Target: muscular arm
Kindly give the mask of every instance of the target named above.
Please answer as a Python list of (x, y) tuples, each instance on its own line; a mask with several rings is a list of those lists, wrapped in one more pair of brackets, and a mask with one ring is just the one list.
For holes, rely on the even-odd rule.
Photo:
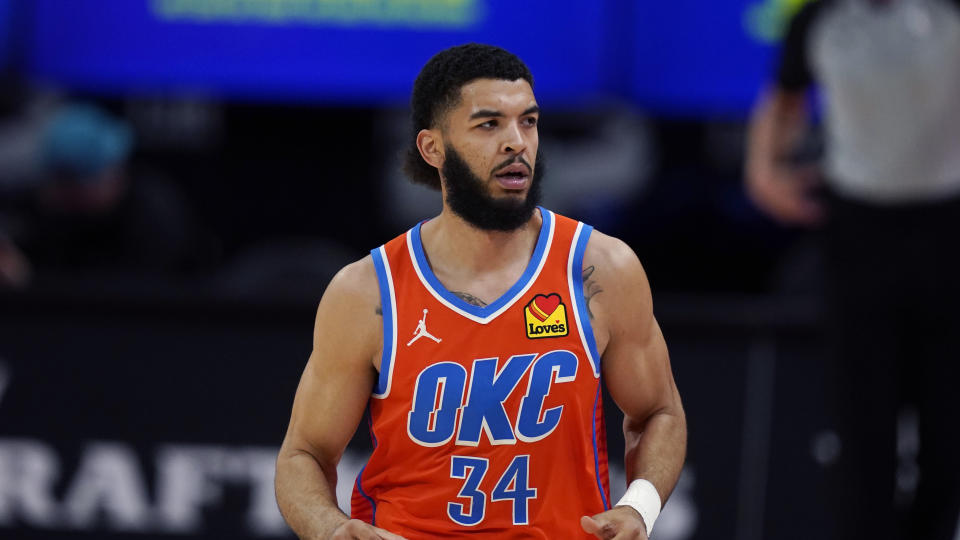
[(611, 395), (624, 414), (625, 464), (628, 481), (639, 478), (647, 479), (655, 486), (662, 500), (666, 501), (677, 481), (685, 458), (686, 444), (686, 421), (679, 394), (673, 378), (665, 341), (653, 314), (651, 294), (645, 273), (637, 257), (627, 245), (617, 239), (595, 232), (585, 253), (584, 268), (595, 267), (591, 277), (600, 291), (591, 300), (591, 308), (595, 314), (594, 329), (598, 335), (598, 344), (603, 344), (602, 357), (603, 375)]
[[(684, 462), (686, 449), (686, 421), (679, 394), (673, 378), (664, 338), (653, 315), (650, 289), (643, 269), (633, 251), (622, 241), (594, 231), (586, 249), (583, 265), (585, 297), (589, 304), (593, 329), (602, 359), (603, 376), (612, 397), (624, 414), (625, 465), (628, 482), (643, 478), (655, 487), (661, 503), (666, 501), (676, 484)], [(637, 510), (628, 506), (617, 506), (593, 517), (581, 517), (581, 525), (585, 531), (603, 539), (647, 539), (647, 525)]]
[(369, 257), (343, 269), (330, 283), (319, 305), (316, 319), (312, 351), (298, 386), (288, 429), (277, 459), (276, 491), (279, 507), (286, 520), (301, 539), (326, 539), (349, 518), (338, 509), (335, 493), (337, 463), (360, 422), (377, 375), (374, 362), (380, 351), (382, 322), (376, 313), (379, 303), (375, 271)]

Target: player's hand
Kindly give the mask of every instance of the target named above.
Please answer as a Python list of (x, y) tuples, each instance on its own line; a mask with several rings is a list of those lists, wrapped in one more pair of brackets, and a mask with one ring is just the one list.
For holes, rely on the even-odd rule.
[(824, 212), (821, 204), (815, 197), (814, 192), (821, 182), (818, 170), (813, 167), (798, 167), (776, 166), (749, 174), (747, 180), (747, 193), (759, 209), (775, 220), (785, 225), (814, 226), (822, 222)]
[(647, 540), (646, 527), (639, 513), (630, 506), (617, 506), (612, 509), (593, 516), (581, 516), (581, 525), (585, 532), (604, 540)]
[(406, 540), (404, 537), (373, 526), (363, 521), (355, 519), (350, 519), (339, 526), (331, 535), (330, 540)]

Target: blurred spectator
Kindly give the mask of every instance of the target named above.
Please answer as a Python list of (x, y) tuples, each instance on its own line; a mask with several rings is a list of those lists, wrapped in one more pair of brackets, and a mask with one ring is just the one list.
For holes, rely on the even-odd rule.
[(134, 142), (131, 128), (123, 121), (92, 105), (59, 102), (40, 99), (27, 107), (30, 111), (9, 122), (0, 131), (6, 152), (0, 153), (0, 194), (6, 197), (6, 227), (5, 258), (0, 256), (0, 268), (8, 285), (24, 285), (31, 279), (31, 268), (38, 275), (93, 275), (104, 272), (139, 273), (161, 273), (184, 269), (194, 263), (198, 256), (198, 229), (186, 202), (175, 184), (157, 173), (132, 170), (129, 159)]
[[(953, 540), (960, 506), (960, 437), (955, 436), (960, 403), (956, 390), (960, 377), (960, 340), (954, 335), (960, 324), (960, 252), (956, 247), (960, 223), (960, 4), (957, 0), (821, 0), (806, 5), (791, 22), (773, 86), (758, 105), (752, 121), (748, 153), (747, 188), (757, 205), (783, 225), (820, 226), (827, 295), (837, 374), (838, 425), (843, 446), (837, 470), (841, 478), (837, 513), (844, 521), (840, 538)], [(896, 418), (905, 401), (915, 405), (919, 419), (919, 483), (908, 509), (895, 505)], [(825, 159), (822, 171), (790, 160), (805, 132), (811, 86), (820, 88), (825, 106)]]
[(25, 286), (28, 282), (30, 278), (31, 270), (29, 263), (23, 254), (11, 240), (4, 235), (2, 230), (0, 230), (0, 289), (7, 287), (19, 288)]

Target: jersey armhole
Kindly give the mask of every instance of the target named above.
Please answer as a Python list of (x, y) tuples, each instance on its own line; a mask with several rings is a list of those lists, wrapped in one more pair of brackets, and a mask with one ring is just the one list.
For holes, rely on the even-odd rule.
[(394, 287), (388, 259), (384, 247), (382, 246), (371, 251), (377, 277), (380, 295), (383, 324), (383, 343), (378, 381), (372, 395), (375, 398), (382, 399), (387, 397), (390, 391), (394, 361), (396, 354), (396, 304)]
[(594, 376), (600, 378), (600, 359), (584, 295), (583, 278), (583, 258), (593, 227), (579, 222), (572, 241), (568, 266), (568, 278), (570, 293), (574, 306), (574, 312), (577, 322), (577, 326), (584, 349), (593, 369)]

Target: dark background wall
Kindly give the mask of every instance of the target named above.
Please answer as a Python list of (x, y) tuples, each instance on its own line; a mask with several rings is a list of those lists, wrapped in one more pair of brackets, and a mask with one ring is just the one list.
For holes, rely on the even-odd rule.
[[(398, 173), (398, 156), (409, 138), (405, 104), (413, 76), (430, 55), (448, 45), (476, 39), (508, 47), (532, 65), (543, 110), (541, 138), (548, 165), (545, 205), (628, 241), (648, 272), (690, 424), (689, 459), (679, 486), (658, 523), (656, 539), (800, 538), (831, 517), (805, 503), (828, 485), (836, 447), (823, 394), (831, 378), (820, 337), (819, 264), (809, 248), (810, 233), (780, 228), (759, 215), (742, 191), (742, 161), (747, 113), (770, 68), (778, 31), (797, 3), (751, 0), (721, 3), (515, 2), (492, 0), (394, 2), (248, 2), (0, 0), (0, 56), (4, 70), (0, 116), (0, 238), (15, 246), (30, 266), (29, 277), (0, 289), (0, 538), (230, 538), (290, 536), (272, 498), (273, 467), (300, 372), (309, 353), (314, 308), (333, 272), (439, 209), (438, 194), (407, 184)], [(69, 211), (50, 205), (50, 187), (61, 181), (44, 166), (58, 112), (92, 106), (128, 131), (130, 147), (98, 165), (123, 169), (124, 196), (96, 213)], [(618, 410), (607, 400), (614, 499), (623, 491)], [(341, 464), (342, 497), (363, 461), (368, 442), (362, 429)], [(108, 122), (90, 128), (109, 140), (116, 126)]]

